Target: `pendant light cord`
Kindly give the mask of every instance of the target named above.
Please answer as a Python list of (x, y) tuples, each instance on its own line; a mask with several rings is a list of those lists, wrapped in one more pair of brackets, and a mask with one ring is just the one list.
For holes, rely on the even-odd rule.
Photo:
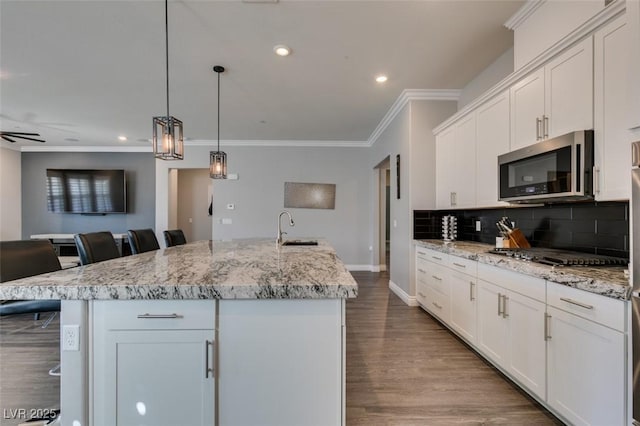
[(218, 124), (217, 129), (217, 140), (218, 138), (217, 150), (219, 153), (220, 149), (220, 72), (218, 72), (218, 80), (217, 87), (218, 85), (217, 108), (217, 120)]
[(165, 46), (166, 68), (166, 88), (167, 110), (167, 124), (169, 123), (169, 119), (170, 115), (169, 110), (169, 49), (168, 45), (169, 41), (168, 34), (168, 0), (165, 0)]

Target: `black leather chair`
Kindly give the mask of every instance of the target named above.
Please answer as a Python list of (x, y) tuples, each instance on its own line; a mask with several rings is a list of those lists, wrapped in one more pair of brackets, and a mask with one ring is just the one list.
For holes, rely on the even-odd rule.
[[(21, 240), (17, 241), (0, 241), (0, 283), (60, 270), (61, 266), (53, 246), (49, 240)], [(25, 313), (33, 313), (37, 315), (42, 312), (53, 312), (60, 311), (60, 300), (12, 300), (0, 302), (0, 316)]]
[(160, 248), (158, 241), (154, 232), (152, 229), (142, 229), (138, 230), (128, 230), (128, 238), (132, 253), (133, 254), (138, 254), (150, 251), (157, 250)]
[(111, 232), (105, 231), (101, 232), (77, 234), (74, 237), (77, 248), (81, 264), (85, 265), (112, 259), (120, 257), (120, 253), (117, 246), (114, 238)]
[(170, 247), (178, 245), (182, 245), (186, 244), (186, 239), (182, 230), (180, 229), (173, 230), (166, 230), (163, 232), (165, 241), (167, 247)]

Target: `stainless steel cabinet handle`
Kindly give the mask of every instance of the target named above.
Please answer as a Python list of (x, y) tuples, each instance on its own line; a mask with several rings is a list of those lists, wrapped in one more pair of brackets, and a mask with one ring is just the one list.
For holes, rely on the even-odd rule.
[(475, 300), (474, 293), (473, 289), (475, 284), (471, 281), (470, 280), (470, 285), (469, 289), (470, 293), (470, 301), (474, 301)]
[(551, 315), (550, 315), (546, 313), (544, 315), (544, 341), (551, 340), (550, 326), (550, 323)]
[(545, 139), (549, 137), (549, 117), (545, 115), (543, 115), (543, 138), (545, 138)]
[(175, 313), (171, 314), (152, 314), (147, 313), (138, 315), (137, 316), (138, 319), (173, 319), (182, 318), (183, 316)]
[(417, 293), (420, 295), (418, 296), (422, 296), (420, 297), (426, 298), (426, 294), (425, 296), (422, 292)]
[(536, 140), (540, 140), (541, 138), (541, 125), (542, 121), (541, 118), (537, 117), (536, 118)]
[(498, 293), (498, 316), (502, 316), (502, 302), (501, 304), (502, 298), (502, 294), (500, 293)]
[(595, 308), (593, 307), (595, 306), (586, 304), (567, 298), (562, 298), (561, 296), (560, 300), (568, 303), (576, 305), (582, 307), (586, 309), (590, 309), (591, 310)]
[(442, 278), (438, 277), (434, 275), (432, 275), (433, 278), (439, 281), (442, 281)]
[(597, 166), (593, 166), (593, 189), (595, 194), (599, 194), (600, 192), (600, 186), (599, 182), (600, 176), (600, 171), (598, 167)]
[(210, 360), (209, 351), (209, 347), (210, 345), (213, 349), (213, 341), (206, 340), (205, 343), (205, 378), (208, 378), (210, 373), (213, 376), (214, 371), (212, 367), (209, 366), (209, 358)]
[(507, 318), (509, 315), (507, 312), (507, 301), (508, 299), (507, 295), (502, 295), (503, 303), (503, 310), (502, 308), (503, 313), (503, 315), (502, 313), (503, 318)]
[(433, 259), (440, 261), (442, 261), (442, 258), (436, 256), (432, 256)]
[(466, 268), (466, 265), (454, 262), (453, 261), (453, 265), (463, 268)]
[(426, 273), (426, 271), (420, 268), (418, 268), (418, 271), (422, 273)]
[(432, 302), (432, 303), (436, 308), (441, 309), (442, 309), (442, 306), (435, 302)]

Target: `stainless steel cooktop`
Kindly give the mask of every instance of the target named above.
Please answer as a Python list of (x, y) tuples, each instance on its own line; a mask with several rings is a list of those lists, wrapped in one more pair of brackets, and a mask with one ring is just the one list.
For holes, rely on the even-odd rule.
[(518, 249), (500, 248), (496, 248), (488, 252), (514, 258), (529, 261), (556, 266), (625, 266), (629, 263), (628, 259), (616, 257), (577, 252), (557, 249), (541, 248)]

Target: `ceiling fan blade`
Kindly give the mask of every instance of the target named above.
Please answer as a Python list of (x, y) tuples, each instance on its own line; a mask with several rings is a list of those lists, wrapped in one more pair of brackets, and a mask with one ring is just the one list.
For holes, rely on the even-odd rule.
[(45, 143), (45, 140), (28, 137), (26, 136), (40, 136), (40, 134), (36, 133), (13, 132), (0, 132), (0, 137), (10, 142), (14, 143), (17, 142), (13, 139), (20, 139), (33, 141), (43, 143)]
[(2, 134), (4, 134), (10, 136), (16, 136), (20, 135), (29, 136), (40, 136), (40, 134), (38, 133), (34, 133), (16, 132), (0, 132)]

